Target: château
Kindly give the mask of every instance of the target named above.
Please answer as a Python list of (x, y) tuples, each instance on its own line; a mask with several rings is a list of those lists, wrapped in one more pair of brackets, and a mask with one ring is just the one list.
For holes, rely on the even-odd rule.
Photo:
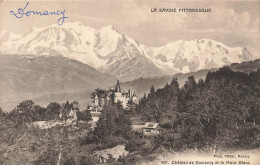
[(98, 95), (96, 92), (93, 100), (94, 106), (88, 110), (101, 111), (106, 102), (118, 103), (122, 105), (122, 107), (126, 110), (135, 109), (138, 104), (138, 98), (136, 94), (136, 90), (127, 89), (129, 90), (126, 93), (125, 90), (121, 90), (120, 84), (119, 80), (118, 80), (116, 85), (115, 88), (110, 88), (109, 90), (105, 90), (105, 94), (101, 96), (102, 95)]

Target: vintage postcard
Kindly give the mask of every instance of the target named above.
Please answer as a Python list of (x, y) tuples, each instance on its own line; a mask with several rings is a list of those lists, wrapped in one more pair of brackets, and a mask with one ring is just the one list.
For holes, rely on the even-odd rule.
[(78, 0), (48, 0), (44, 1), (30, 0), (0, 0), (0, 165), (7, 165), (187, 165), (260, 165), (260, 10), (260, 1), (233, 0), (209, 1), (197, 0)]

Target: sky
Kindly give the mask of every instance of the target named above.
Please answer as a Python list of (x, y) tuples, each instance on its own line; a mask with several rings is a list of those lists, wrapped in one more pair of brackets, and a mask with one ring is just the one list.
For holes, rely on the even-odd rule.
[[(65, 10), (65, 16), (70, 17), (65, 20), (64, 24), (79, 21), (86, 25), (97, 29), (105, 26), (112, 25), (119, 32), (137, 40), (140, 43), (150, 46), (159, 46), (177, 40), (191, 40), (205, 38), (213, 39), (221, 42), (231, 47), (244, 46), (255, 56), (260, 56), (260, 21), (260, 1), (202, 1), (190, 1), (138, 0), (97, 0), (65, 1), (30, 1), (26, 9), (37, 11), (50, 11)], [(27, 32), (33, 27), (44, 27), (53, 24), (57, 24), (58, 16), (39, 16), (33, 15), (19, 19), (9, 13), (12, 10), (17, 12), (18, 8), (23, 8), (28, 1), (10, 1), (0, 0), (0, 30), (6, 30), (16, 34), (21, 34)], [(206, 13), (194, 13), (169, 12), (165, 13), (157, 12), (150, 12), (154, 8), (176, 8), (177, 10), (180, 8), (210, 8), (212, 12)]]

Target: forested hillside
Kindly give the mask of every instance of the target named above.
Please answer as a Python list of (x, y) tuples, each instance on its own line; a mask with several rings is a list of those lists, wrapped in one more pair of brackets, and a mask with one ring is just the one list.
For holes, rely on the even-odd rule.
[(149, 95), (141, 100), (138, 109), (142, 116), (143, 120), (150, 121), (155, 121), (160, 123), (162, 128), (160, 143), (167, 148), (172, 149), (200, 148), (205, 147), (210, 144), (219, 147), (243, 147), (250, 148), (260, 146), (256, 139), (259, 134), (259, 124), (260, 94), (259, 92), (260, 72), (259, 68), (256, 72), (250, 72), (249, 74), (238, 72), (233, 72), (229, 67), (224, 67), (215, 72), (209, 72), (206, 77), (205, 81), (201, 80), (196, 84), (193, 76), (190, 76), (184, 86), (180, 88), (177, 80), (173, 79), (171, 83), (166, 85), (162, 88), (156, 90), (152, 87)]
[[(210, 69), (207, 69), (199, 70), (195, 72), (185, 73), (178, 73), (174, 75), (168, 75), (157, 77), (149, 77), (143, 78), (143, 77), (131, 81), (127, 81), (122, 83), (122, 87), (136, 89), (138, 97), (143, 96), (144, 93), (149, 93), (150, 87), (153, 86), (156, 88), (162, 88), (167, 82), (169, 83), (171, 82), (173, 78), (177, 78), (179, 86), (182, 87), (185, 83), (189, 76), (193, 76), (196, 82), (198, 82), (200, 78), (201, 79), (205, 80), (206, 76), (209, 71), (213, 72), (218, 70), (218, 68), (214, 68)], [(239, 63), (235, 63), (228, 66), (230, 68), (234, 71), (244, 72), (245, 73), (249, 73), (253, 71), (257, 71), (258, 68), (259, 70), (260, 63), (260, 59), (255, 59), (257, 60), (247, 62)]]
[[(63, 104), (55, 103), (51, 103), (45, 108), (34, 104), (34, 102), (27, 100), (22, 102), (18, 105), (9, 113), (3, 112), (0, 108), (0, 142), (1, 146), (0, 151), (0, 164), (40, 164), (83, 165), (87, 164), (92, 165), (100, 163), (101, 157), (95, 154), (98, 150), (110, 149), (117, 146), (125, 146), (125, 150), (130, 154), (120, 156), (117, 160), (112, 155), (108, 155), (107, 164), (118, 164), (131, 165), (143, 160), (153, 160), (159, 154), (173, 152), (183, 152), (190, 150), (211, 153), (228, 150), (242, 150), (259, 148), (260, 122), (260, 92), (260, 69), (249, 73), (235, 72), (228, 67), (224, 67), (215, 72), (210, 72), (206, 75), (206, 79), (196, 83), (193, 76), (190, 76), (182, 88), (179, 87), (178, 80), (173, 79), (171, 83), (167, 84), (162, 88), (156, 89), (152, 86), (149, 94), (140, 99), (140, 103), (136, 110), (128, 111), (123, 109), (121, 105), (107, 102), (100, 117), (95, 127), (91, 127), (91, 117), (89, 111), (78, 111), (76, 125), (58, 126), (46, 129), (41, 129), (30, 126), (32, 122), (41, 121), (56, 121), (60, 113), (60, 109), (70, 110), (76, 101), (70, 104), (67, 102)], [(143, 123), (150, 121), (159, 123), (159, 134), (150, 137), (144, 136), (143, 131), (134, 131), (131, 118), (141, 117)]]

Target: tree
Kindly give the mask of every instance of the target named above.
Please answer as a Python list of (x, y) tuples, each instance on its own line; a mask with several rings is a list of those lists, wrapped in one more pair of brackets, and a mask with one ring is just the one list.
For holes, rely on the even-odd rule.
[(77, 116), (78, 120), (80, 120), (87, 121), (87, 122), (91, 120), (92, 118), (90, 111), (86, 110), (82, 111), (77, 111)]
[(194, 76), (189, 76), (188, 79), (189, 80), (185, 82), (184, 89), (187, 91), (194, 91), (194, 89), (196, 86), (197, 85), (195, 80)]
[(131, 122), (128, 116), (124, 111), (121, 105), (119, 104), (112, 105), (108, 104), (107, 103), (104, 107), (103, 112), (99, 119), (99, 120), (96, 124), (94, 131), (89, 134), (89, 139), (97, 144), (103, 144), (105, 148), (109, 147), (113, 147), (118, 144), (122, 144), (125, 139), (126, 139), (128, 135), (131, 130)]
[(153, 94), (155, 91), (155, 89), (153, 85), (150, 90), (150, 94)]
[(66, 110), (70, 110), (71, 107), (69, 102), (68, 99), (64, 105), (64, 109)]
[(79, 106), (79, 102), (74, 100), (72, 103), (74, 111), (75, 110), (79, 110), (80, 104)]
[(96, 165), (95, 159), (93, 157), (89, 156), (82, 156), (80, 159), (79, 165)]
[(23, 101), (14, 109), (7, 115), (7, 118), (12, 120), (17, 124), (24, 124), (28, 122), (31, 122), (41, 120), (42, 114), (43, 112), (44, 114), (45, 109), (37, 105), (36, 106), (32, 100), (26, 100), (24, 101)]
[(6, 114), (2, 109), (0, 106), (0, 116), (6, 116)]
[[(51, 102), (53, 103), (50, 103), (47, 107), (45, 115), (46, 113), (46, 119), (49, 120), (54, 120), (58, 119), (60, 112), (61, 108), (60, 104), (56, 102)], [(68, 106), (68, 101), (65, 105), (65, 107)]]

